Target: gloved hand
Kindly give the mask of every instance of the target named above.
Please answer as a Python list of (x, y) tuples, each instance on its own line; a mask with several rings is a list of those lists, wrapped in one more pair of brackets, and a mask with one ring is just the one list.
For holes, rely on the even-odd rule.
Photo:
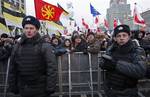
[(111, 56), (107, 55), (102, 55), (101, 60), (100, 58), (101, 63), (100, 61), (100, 67), (103, 69), (110, 70), (114, 70), (116, 67), (117, 61), (112, 58)]
[(55, 91), (46, 91), (46, 95), (50, 97), (51, 95), (55, 93)]

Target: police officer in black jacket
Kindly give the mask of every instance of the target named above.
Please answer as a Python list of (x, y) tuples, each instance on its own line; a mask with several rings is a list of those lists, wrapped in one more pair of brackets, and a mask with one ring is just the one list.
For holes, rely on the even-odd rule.
[(9, 76), (9, 91), (15, 94), (20, 94), (21, 96), (22, 97), (50, 97), (51, 94), (54, 93), (56, 85), (57, 80), (57, 76), (56, 74), (57, 68), (56, 59), (52, 49), (51, 45), (43, 40), (38, 32), (40, 27), (40, 22), (35, 17), (31, 16), (27, 16), (23, 19), (22, 24), (24, 32), (19, 43), (15, 45), (13, 50), (12, 52)]
[(144, 50), (133, 42), (130, 37), (131, 36), (130, 31), (130, 29), (128, 25), (118, 25), (114, 30), (113, 37), (115, 41), (114, 42), (107, 50), (105, 55), (101, 55), (103, 56), (100, 58), (100, 67), (105, 70), (106, 70), (106, 78), (104, 82), (104, 87), (106, 96), (109, 97), (138, 97), (137, 84), (139, 79), (144, 77), (146, 71), (145, 60), (145, 54)]

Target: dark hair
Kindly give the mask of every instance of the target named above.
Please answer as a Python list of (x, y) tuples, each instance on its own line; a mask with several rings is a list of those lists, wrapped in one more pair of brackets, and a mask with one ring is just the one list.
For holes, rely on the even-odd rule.
[(4, 33), (2, 33), (1, 36), (1, 38), (8, 38), (8, 34)]
[(65, 39), (63, 43), (63, 47), (67, 47), (65, 44), (66, 41), (69, 41), (70, 42), (69, 49), (71, 50), (72, 45), (72, 41), (69, 39)]
[(93, 32), (89, 32), (87, 35), (88, 38), (89, 35), (93, 35), (95, 38), (95, 34)]
[(56, 37), (52, 37), (51, 42), (52, 45), (54, 45), (53, 42), (54, 39), (57, 39), (58, 40), (58, 44), (59, 46), (61, 44), (61, 40), (60, 39)]

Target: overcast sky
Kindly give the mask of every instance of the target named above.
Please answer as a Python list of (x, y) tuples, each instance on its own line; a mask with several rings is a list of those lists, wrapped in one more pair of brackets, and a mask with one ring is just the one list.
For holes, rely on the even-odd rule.
[[(102, 14), (98, 17), (103, 18), (105, 18), (106, 14), (106, 9), (109, 8), (110, 5), (109, 4), (110, 0), (43, 0), (45, 1), (55, 5), (57, 5), (57, 1), (62, 7), (66, 8), (66, 4), (69, 2), (72, 2), (74, 8), (73, 11), (74, 9), (74, 14), (75, 18), (77, 21), (81, 21), (81, 18), (85, 18), (85, 21), (90, 22), (94, 21), (93, 20), (92, 15), (90, 13), (90, 2), (94, 7), (94, 8), (100, 12)], [(137, 7), (140, 12), (143, 12), (147, 10), (148, 9), (150, 9), (149, 4), (150, 4), (150, 0), (127, 0), (129, 5), (130, 3), (131, 5), (131, 10), (133, 10), (135, 1), (137, 3)], [(28, 15), (33, 15), (33, 16), (35, 15), (34, 6), (34, 0), (26, 0), (26, 11)]]

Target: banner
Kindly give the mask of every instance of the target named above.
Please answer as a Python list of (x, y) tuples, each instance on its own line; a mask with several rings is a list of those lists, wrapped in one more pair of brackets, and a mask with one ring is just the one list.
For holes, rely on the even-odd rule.
[(59, 21), (59, 19), (61, 15), (63, 12), (64, 11), (60, 8), (49, 3), (45, 2), (41, 0), (34, 0), (35, 5), (35, 9), (36, 17), (41, 20), (55, 21)]
[(90, 4), (90, 9), (91, 13), (93, 16), (94, 17), (98, 15), (102, 15)]
[(21, 25), (22, 21), (22, 20), (25, 16), (25, 14), (23, 13), (12, 9), (10, 4), (6, 2), (4, 2), (2, 6), (2, 11), (4, 19), (5, 17), (6, 25), (9, 25), (17, 27), (22, 28), (22, 23)]
[(0, 17), (0, 33), (8, 33), (9, 31), (6, 25), (5, 19), (2, 17)]
[(133, 15), (133, 20), (134, 24), (135, 24), (142, 26), (146, 26), (144, 19), (143, 19), (137, 9), (136, 4), (135, 2), (135, 6), (133, 14), (134, 16)]

